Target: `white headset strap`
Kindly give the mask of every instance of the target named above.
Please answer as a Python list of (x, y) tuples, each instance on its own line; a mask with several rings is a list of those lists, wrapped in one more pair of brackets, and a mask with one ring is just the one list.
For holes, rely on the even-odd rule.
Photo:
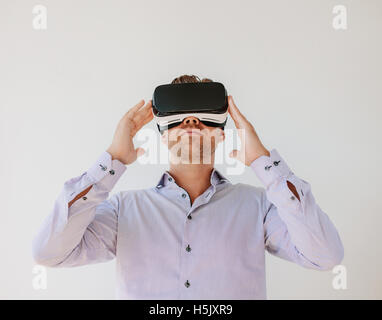
[(218, 123), (223, 123), (226, 119), (228, 115), (228, 109), (226, 112), (222, 114), (202, 113), (185, 113), (166, 116), (158, 117), (154, 115), (155, 120), (159, 126), (165, 126), (178, 122), (182, 122), (186, 117), (193, 116), (197, 118), (201, 121), (206, 121)]

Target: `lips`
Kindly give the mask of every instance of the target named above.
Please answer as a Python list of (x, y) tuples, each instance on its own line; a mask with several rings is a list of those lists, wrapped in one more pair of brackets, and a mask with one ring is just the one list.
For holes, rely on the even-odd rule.
[(180, 136), (187, 135), (191, 136), (195, 135), (197, 136), (201, 136), (203, 135), (199, 132), (194, 130), (181, 130), (183, 131), (180, 135)]

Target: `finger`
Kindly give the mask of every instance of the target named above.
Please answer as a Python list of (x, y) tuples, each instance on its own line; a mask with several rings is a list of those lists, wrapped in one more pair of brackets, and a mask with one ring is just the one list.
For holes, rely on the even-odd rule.
[(144, 104), (144, 99), (141, 99), (137, 104), (126, 112), (125, 116), (134, 114), (135, 112), (141, 108)]
[(128, 117), (133, 120), (137, 123), (139, 123), (148, 116), (152, 113), (151, 103), (149, 101), (147, 104), (134, 112), (134, 110), (131, 114), (129, 111)]
[(136, 112), (141, 113), (149, 113), (147, 112), (151, 113), (152, 111), (152, 100), (150, 100), (145, 106), (136, 111)]
[(142, 120), (142, 125), (140, 126), (143, 126), (150, 122), (153, 118), (153, 114), (151, 113)]
[(151, 109), (152, 107), (152, 100), (149, 100), (143, 107), (139, 108), (136, 110), (134, 111), (137, 112), (144, 112)]
[(134, 114), (143, 114), (145, 115), (151, 112), (152, 112), (152, 106), (151, 99), (147, 104), (140, 108), (141, 109), (136, 110)]
[(239, 110), (234, 101), (232, 96), (230, 95), (228, 98), (229, 109), (229, 113), (230, 113), (232, 117), (238, 121), (242, 118), (244, 117)]
[(231, 97), (231, 102), (229, 105), (229, 112), (234, 122), (237, 129), (249, 128), (252, 126), (250, 122), (247, 119), (240, 111), (234, 102), (232, 96)]
[(141, 121), (134, 120), (135, 125), (134, 127), (134, 131), (133, 129), (132, 134), (134, 137), (136, 133), (145, 125), (152, 120), (153, 116), (152, 113), (145, 116), (147, 117), (139, 120)]
[(237, 126), (240, 124), (242, 117), (241, 119), (241, 115), (238, 109), (234, 103), (232, 96), (229, 96), (228, 99), (228, 109), (229, 113), (234, 121), (236, 126)]
[(233, 109), (239, 116), (244, 117), (244, 116), (239, 109), (234, 101), (232, 94), (230, 97), (231, 103)]
[(143, 124), (146, 120), (151, 120), (153, 117), (152, 109), (149, 108), (144, 111), (138, 111), (135, 115), (134, 114), (132, 119), (139, 125)]
[(137, 110), (144, 105), (144, 101), (145, 103), (144, 99), (141, 99), (135, 106), (130, 109), (130, 111), (135, 111)]

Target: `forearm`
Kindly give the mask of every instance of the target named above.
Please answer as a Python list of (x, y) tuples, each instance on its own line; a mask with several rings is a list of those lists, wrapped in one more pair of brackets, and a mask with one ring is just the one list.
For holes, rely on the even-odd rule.
[[(343, 258), (344, 252), (343, 246), (338, 233), (334, 225), (328, 216), (319, 206), (316, 202), (311, 190), (310, 184), (301, 180), (295, 176), (290, 176), (289, 181), (298, 188), (299, 192), (300, 200), (296, 199), (292, 200), (292, 193), (284, 196), (285, 201), (280, 200), (280, 194), (277, 194), (282, 187), (276, 185), (268, 190), (267, 197), (277, 207), (277, 211), (282, 221), (286, 224), (289, 235), (294, 246), (301, 258), (305, 258), (319, 269), (330, 269), (341, 262)], [(279, 184), (285, 183), (282, 179)]]
[(89, 192), (92, 187), (92, 185), (90, 186), (84, 190), (79, 193), (75, 198), (68, 203), (68, 207), (70, 208), (74, 202), (81, 198), (82, 197), (83, 197)]
[(37, 263), (50, 266), (54, 266), (65, 260), (71, 252), (73, 252), (83, 239), (88, 227), (94, 219), (96, 207), (108, 197), (109, 193), (125, 169), (124, 165), (111, 161), (110, 155), (103, 153), (101, 157), (96, 161), (91, 168), (78, 177), (66, 181), (62, 190), (55, 202), (52, 210), (45, 220), (33, 241), (33, 256)]
[[(282, 232), (275, 232), (269, 236), (268, 240), (271, 250), (288, 252), (291, 258), (297, 262), (306, 266), (315, 267), (319, 269), (328, 269), (339, 263), (343, 257), (343, 246), (337, 231), (335, 227), (328, 217), (321, 209), (316, 202), (309, 183), (300, 179), (292, 172), (284, 161), (276, 151), (272, 150), (271, 157), (263, 157), (256, 161), (251, 165), (266, 188), (265, 211), (273, 210), (275, 215), (279, 216), (278, 228), (282, 230), (282, 223), (286, 228), (287, 235), (282, 235)], [(289, 238), (292, 244), (286, 244), (282, 242)], [(277, 227), (272, 226), (273, 230)]]

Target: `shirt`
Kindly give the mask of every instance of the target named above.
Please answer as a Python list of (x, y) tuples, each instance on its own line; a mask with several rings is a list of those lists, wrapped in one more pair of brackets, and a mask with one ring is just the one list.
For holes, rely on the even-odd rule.
[[(297, 177), (274, 148), (269, 156), (261, 156), (249, 165), (265, 187), (257, 187), (243, 183), (233, 184), (216, 169), (212, 170), (209, 188), (191, 204), (189, 194), (179, 186), (168, 171), (164, 172), (156, 185), (147, 189), (120, 191), (109, 197), (110, 191), (126, 170), (126, 166), (106, 152), (102, 153), (95, 163), (81, 175), (65, 182), (62, 191), (33, 241), (33, 255), (37, 264), (52, 267), (72, 267), (107, 261), (116, 258), (117, 285), (116, 298), (122, 299), (266, 299), (265, 262), (265, 251), (308, 268), (327, 271), (341, 262), (344, 253), (342, 243), (335, 227), (316, 202), (309, 183)], [(90, 185), (94, 185), (85, 196), (76, 200), (69, 209), (67, 204)], [(287, 181), (291, 182), (297, 190), (300, 200), (288, 188)]]

